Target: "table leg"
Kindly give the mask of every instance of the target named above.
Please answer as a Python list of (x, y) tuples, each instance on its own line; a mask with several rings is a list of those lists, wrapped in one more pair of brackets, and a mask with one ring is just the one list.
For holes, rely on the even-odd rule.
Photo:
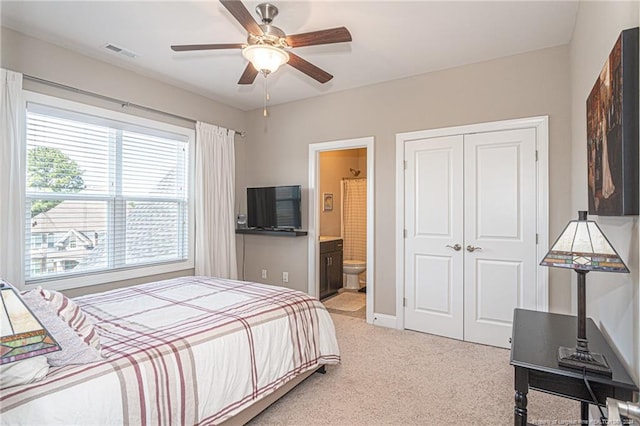
[(581, 424), (586, 425), (590, 424), (589, 423), (589, 403), (585, 402), (581, 402)]
[(515, 367), (515, 394), (514, 401), (515, 399), (514, 416), (514, 426), (527, 426), (527, 404), (528, 382), (529, 379), (528, 370), (523, 368)]

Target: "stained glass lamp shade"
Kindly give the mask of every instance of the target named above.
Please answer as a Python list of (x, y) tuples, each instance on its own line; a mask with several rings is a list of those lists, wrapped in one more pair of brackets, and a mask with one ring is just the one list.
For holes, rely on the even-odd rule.
[(574, 269), (578, 275), (577, 283), (578, 289), (578, 329), (577, 344), (575, 348), (559, 347), (558, 360), (560, 366), (606, 375), (611, 377), (612, 373), (603, 355), (589, 352), (586, 334), (586, 274), (591, 271), (616, 272), (628, 273), (629, 270), (596, 223), (588, 220), (586, 211), (578, 211), (579, 219), (570, 221), (539, 265)]
[(59, 345), (24, 303), (13, 288), (0, 280), (0, 365), (60, 350)]

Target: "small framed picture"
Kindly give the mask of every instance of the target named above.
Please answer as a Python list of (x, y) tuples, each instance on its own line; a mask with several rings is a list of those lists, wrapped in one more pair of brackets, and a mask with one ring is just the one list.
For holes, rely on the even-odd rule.
[(324, 212), (333, 210), (333, 193), (323, 193), (323, 210)]

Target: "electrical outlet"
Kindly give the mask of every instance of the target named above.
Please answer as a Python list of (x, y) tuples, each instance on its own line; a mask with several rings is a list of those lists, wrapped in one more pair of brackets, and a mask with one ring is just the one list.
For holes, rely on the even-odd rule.
[(288, 272), (283, 272), (282, 277), (283, 284), (284, 283), (288, 283), (289, 281), (289, 276)]
[(261, 274), (262, 279), (267, 279), (267, 271), (266, 269), (262, 269)]

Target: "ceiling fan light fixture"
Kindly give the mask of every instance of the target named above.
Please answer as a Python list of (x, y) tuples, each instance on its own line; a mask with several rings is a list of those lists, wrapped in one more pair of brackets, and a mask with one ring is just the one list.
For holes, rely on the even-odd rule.
[(289, 61), (289, 55), (285, 50), (266, 44), (256, 44), (245, 47), (242, 52), (243, 57), (244, 57), (251, 62), (255, 69), (264, 73), (270, 73), (274, 72), (282, 65)]

